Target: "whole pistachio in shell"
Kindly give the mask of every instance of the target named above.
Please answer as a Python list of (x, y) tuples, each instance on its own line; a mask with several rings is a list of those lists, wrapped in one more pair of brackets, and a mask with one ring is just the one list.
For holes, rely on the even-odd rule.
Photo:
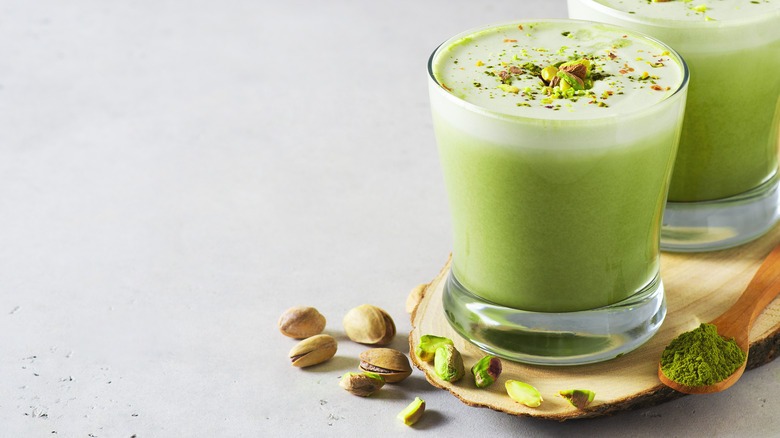
[(337, 350), (337, 343), (336, 339), (329, 335), (323, 334), (319, 334), (305, 339), (300, 342), (290, 350), (289, 355), (292, 365), (296, 367), (306, 367), (324, 362), (334, 356)]
[(365, 304), (350, 310), (345, 316), (343, 320), (343, 326), (348, 337), (352, 340), (359, 343), (371, 345), (387, 345), (392, 341), (396, 333), (396, 328), (393, 320), (387, 312), (380, 308), (369, 304)]
[(410, 375), (412, 371), (409, 361), (404, 354), (396, 350), (388, 348), (375, 348), (363, 352), (360, 355), (361, 362), (359, 366), (361, 371), (375, 373), (381, 375), (387, 383), (395, 383), (404, 379)]
[(278, 324), (280, 331), (287, 336), (298, 339), (304, 339), (321, 333), (326, 325), (326, 319), (314, 307), (300, 306), (296, 306), (289, 309), (281, 315)]
[(429, 284), (423, 283), (418, 285), (408, 294), (405, 307), (407, 313), (412, 313), (415, 309), (423, 297), (425, 290)]

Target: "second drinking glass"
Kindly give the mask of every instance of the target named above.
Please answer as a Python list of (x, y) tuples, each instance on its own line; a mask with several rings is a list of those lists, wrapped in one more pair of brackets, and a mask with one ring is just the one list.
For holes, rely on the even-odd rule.
[(623, 0), (568, 0), (569, 17), (610, 23), (648, 34), (670, 45), (683, 56), (691, 71), (691, 81), (678, 155), (673, 172), (661, 238), (662, 249), (673, 251), (702, 251), (722, 249), (746, 243), (763, 235), (780, 219), (778, 163), (777, 157), (780, 121), (780, 42), (780, 0), (721, 0), (714, 2)]

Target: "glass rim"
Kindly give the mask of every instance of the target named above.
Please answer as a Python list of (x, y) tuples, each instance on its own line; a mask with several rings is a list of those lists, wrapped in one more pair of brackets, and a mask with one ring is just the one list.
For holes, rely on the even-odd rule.
[[(434, 49), (428, 60), (427, 67), (429, 80), (433, 82), (440, 91), (445, 93), (450, 99), (454, 99), (460, 104), (472, 111), (492, 116), (497, 118), (516, 121), (523, 120), (545, 121), (570, 123), (585, 122), (591, 123), (603, 120), (611, 120), (617, 118), (628, 118), (645, 112), (675, 98), (688, 87), (690, 75), (689, 68), (683, 57), (673, 48), (659, 40), (646, 34), (611, 24), (586, 20), (554, 18), (514, 20), (475, 27), (459, 33), (445, 40)], [(493, 110), (458, 97), (446, 90), (436, 78), (433, 72), (434, 61), (437, 56), (449, 43), (477, 32), (494, 28), (504, 27), (516, 24), (526, 24), (529, 23), (574, 23), (603, 26), (633, 35), (649, 41), (663, 48), (672, 54), (683, 72), (680, 82), (674, 92), (651, 104), (632, 111), (617, 112), (597, 117), (583, 118), (559, 119), (516, 114)]]
[(721, 20), (702, 21), (692, 20), (684, 20), (672, 18), (648, 17), (639, 16), (606, 5), (595, 0), (567, 0), (567, 3), (572, 2), (579, 2), (585, 4), (598, 11), (630, 22), (661, 27), (683, 26), (700, 29), (715, 30), (732, 27), (739, 27), (755, 23), (759, 23), (773, 19), (773, 15), (780, 15), (780, 6), (773, 10), (740, 18)]

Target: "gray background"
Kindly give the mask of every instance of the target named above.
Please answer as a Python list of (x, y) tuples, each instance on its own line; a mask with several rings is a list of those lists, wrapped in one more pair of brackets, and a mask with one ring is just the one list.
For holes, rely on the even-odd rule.
[[(0, 437), (161, 437), (474, 435), (487, 436), (769, 436), (779, 429), (780, 361), (747, 373), (736, 387), (712, 396), (690, 396), (659, 406), (592, 420), (560, 423), (518, 418), (494, 411), (468, 407), (453, 396), (428, 384), (417, 369), (409, 379), (366, 400), (340, 390), (337, 377), (357, 366), (357, 355), (366, 348), (346, 340), (340, 321), (348, 309), (367, 302), (385, 308), (395, 319), (399, 333), (392, 346), (405, 352), (410, 323), (403, 306), (409, 289), (433, 278), (446, 261), (450, 246), (448, 212), (428, 108), (425, 65), (432, 50), (447, 37), (474, 26), (519, 18), (566, 17), (564, 1), (371, 1), (156, 1), (4, 1), (0, 7), (0, 369)], [(314, 305), (329, 319), (326, 331), (341, 340), (337, 356), (325, 365), (305, 370), (290, 367), (286, 354), (295, 343), (275, 328), (279, 314), (292, 305)], [(414, 429), (402, 425), (394, 416), (417, 394), (428, 402), (428, 412)]]

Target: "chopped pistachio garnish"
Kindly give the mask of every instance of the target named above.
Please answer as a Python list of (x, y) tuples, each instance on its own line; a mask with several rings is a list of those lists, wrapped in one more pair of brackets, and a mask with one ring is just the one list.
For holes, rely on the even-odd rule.
[(504, 91), (511, 93), (519, 93), (520, 89), (517, 87), (505, 84), (499, 84), (498, 87)]
[[(581, 99), (593, 88), (600, 95), (606, 89), (614, 90), (615, 95), (630, 90), (630, 99), (642, 101), (643, 97), (636, 98), (637, 90), (649, 86), (639, 81), (649, 81), (651, 75), (641, 67), (645, 62), (657, 69), (664, 78), (657, 83), (665, 85), (673, 83), (675, 74), (666, 77), (666, 69), (657, 67), (676, 68), (674, 56), (664, 56), (665, 48), (638, 43), (634, 36), (615, 32), (615, 38), (601, 42), (596, 46), (589, 45), (591, 35), (574, 28), (557, 29), (557, 43), (546, 46), (533, 45), (537, 29), (525, 25), (526, 32), (532, 37), (530, 41), (517, 31), (517, 27), (486, 31), (486, 39), (497, 45), (485, 50), (483, 44), (473, 45), (474, 50), (463, 50), (473, 44), (473, 40), (465, 38), (448, 49), (450, 70), (443, 68), (434, 74), (450, 77), (439, 81), (453, 88), (453, 94), (468, 101), (485, 103), (488, 107), (501, 108), (511, 114), (515, 114), (508, 106), (516, 108), (533, 107), (532, 111), (517, 109), (517, 114), (539, 114), (540, 109), (560, 110), (563, 105), (580, 102), (562, 109), (576, 111), (592, 103), (594, 107), (603, 108), (607, 105), (594, 98)], [(624, 105), (627, 99), (619, 98), (612, 105)], [(524, 41), (517, 44), (505, 44), (511, 40)], [(466, 65), (467, 76), (460, 73)], [(459, 59), (460, 65), (452, 66)]]

